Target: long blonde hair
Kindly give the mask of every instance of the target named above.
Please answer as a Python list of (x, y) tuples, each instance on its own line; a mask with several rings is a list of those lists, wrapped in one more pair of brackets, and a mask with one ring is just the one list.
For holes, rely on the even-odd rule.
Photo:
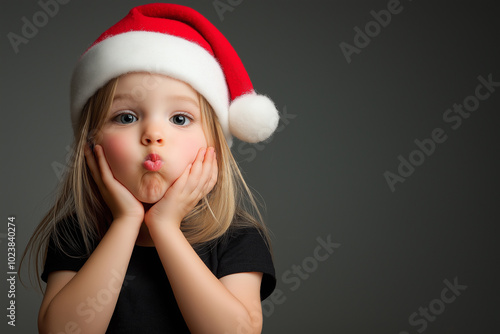
[[(68, 247), (72, 254), (82, 254), (82, 257), (88, 257), (106, 232), (113, 220), (111, 212), (105, 203), (91, 175), (86, 163), (83, 151), (85, 145), (96, 137), (104, 122), (107, 111), (111, 107), (119, 77), (111, 80), (91, 97), (83, 108), (75, 135), (71, 158), (72, 164), (64, 176), (55, 203), (37, 227), (30, 239), (22, 257), (21, 263), (27, 258), (29, 264), (34, 264), (38, 288), (42, 290), (40, 279), (40, 267), (45, 262), (49, 240), (53, 240), (55, 247), (63, 251)], [(258, 203), (246, 184), (237, 164), (226, 141), (214, 110), (202, 95), (198, 94), (202, 118), (203, 127), (208, 144), (215, 147), (218, 163), (218, 180), (211, 192), (200, 201), (181, 223), (181, 229), (189, 242), (193, 245), (212, 241), (224, 235), (230, 227), (257, 227), (270, 249), (269, 233), (263, 222)], [(72, 227), (76, 223), (83, 237), (83, 246), (77, 239), (77, 234)], [(30, 282), (33, 272), (29, 270)]]

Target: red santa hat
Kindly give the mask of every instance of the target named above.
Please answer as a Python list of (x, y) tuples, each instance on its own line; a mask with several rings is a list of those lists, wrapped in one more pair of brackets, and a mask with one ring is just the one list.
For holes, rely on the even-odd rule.
[(279, 115), (274, 103), (266, 96), (256, 94), (248, 75), (239, 57), (229, 42), (218, 29), (197, 11), (182, 5), (156, 3), (134, 7), (124, 18), (104, 32), (83, 54), (76, 65), (71, 82), (71, 111), (72, 121), (75, 126), (83, 107), (88, 99), (111, 79), (130, 72), (149, 72), (162, 74), (186, 82), (206, 98), (217, 115), (229, 145), (231, 145), (233, 135), (243, 141), (253, 143), (265, 140), (272, 135), (278, 125)]

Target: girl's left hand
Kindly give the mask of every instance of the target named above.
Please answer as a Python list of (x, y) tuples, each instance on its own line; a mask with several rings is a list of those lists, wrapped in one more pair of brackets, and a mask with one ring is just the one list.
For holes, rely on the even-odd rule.
[(201, 148), (192, 164), (188, 165), (182, 175), (170, 186), (161, 200), (154, 205), (146, 212), (144, 221), (149, 228), (166, 224), (174, 224), (178, 229), (182, 220), (196, 205), (200, 200), (212, 190), (217, 181), (218, 167), (214, 148), (210, 147), (207, 149)]

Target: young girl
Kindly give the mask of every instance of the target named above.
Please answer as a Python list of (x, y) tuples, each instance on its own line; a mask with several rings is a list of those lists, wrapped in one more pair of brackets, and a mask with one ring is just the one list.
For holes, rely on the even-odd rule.
[(81, 57), (73, 73), (71, 91), (71, 110), (75, 136), (72, 167), (67, 174), (55, 204), (37, 228), (29, 244), (33, 256), (45, 255), (42, 279), (47, 283), (37, 322), (41, 333), (260, 333), (262, 326), (261, 301), (273, 291), (276, 282), (268, 238), (255, 202), (239, 171), (230, 151), (233, 135), (244, 141), (257, 142), (267, 138), (275, 131), (279, 118), (275, 105), (266, 97), (256, 94), (241, 62), (231, 45), (215, 27), (196, 11), (179, 5), (156, 3), (135, 8), (123, 19), (103, 33)]

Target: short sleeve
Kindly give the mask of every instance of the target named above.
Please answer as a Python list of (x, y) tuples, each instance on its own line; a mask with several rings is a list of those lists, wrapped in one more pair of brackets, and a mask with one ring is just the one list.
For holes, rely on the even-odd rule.
[(63, 249), (59, 249), (52, 238), (50, 238), (45, 262), (43, 271), (40, 278), (45, 282), (47, 282), (48, 276), (51, 272), (63, 270), (79, 271), (84, 265), (88, 258), (84, 253), (75, 251), (75, 249), (85, 249), (82, 234), (74, 228), (75, 224), (74, 222), (70, 227), (72, 230), (71, 235), (73, 238), (74, 245), (70, 246), (68, 242), (62, 242)]
[(227, 275), (243, 272), (262, 272), (263, 276), (261, 286), (261, 300), (265, 299), (272, 293), (276, 286), (275, 270), (271, 253), (264, 239), (257, 229), (249, 227), (235, 229), (229, 233), (228, 237), (223, 241), (218, 252), (218, 262), (217, 277), (220, 278)]

